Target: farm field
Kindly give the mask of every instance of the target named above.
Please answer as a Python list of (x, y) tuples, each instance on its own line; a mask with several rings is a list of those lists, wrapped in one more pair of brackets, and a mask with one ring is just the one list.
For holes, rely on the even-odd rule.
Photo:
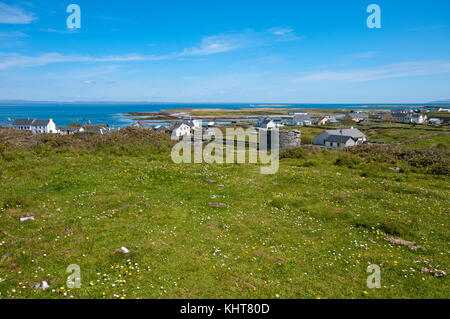
[[(397, 146), (364, 146), (349, 150), (331, 151), (309, 146), (282, 152), (278, 174), (261, 176), (259, 164), (174, 164), (169, 157), (172, 143), (166, 135), (133, 128), (128, 128), (108, 135), (80, 138), (68, 136), (34, 136), (9, 130), (0, 130), (0, 298), (350, 298), (448, 298), (449, 242), (450, 203), (449, 162), (450, 135), (441, 134), (417, 140), (413, 137), (431, 134), (420, 129), (364, 131), (370, 138), (390, 142), (406, 139), (406, 144)], [(82, 287), (70, 289), (66, 284), (66, 268), (73, 263), (80, 266)], [(367, 267), (372, 264), (379, 265), (381, 270), (381, 289), (367, 289)], [(316, 128), (301, 128), (303, 138), (316, 136)], [(32, 287), (45, 280), (51, 286), (44, 291)], [(415, 244), (399, 244), (399, 238)], [(120, 247), (127, 247), (129, 254), (122, 253)], [(35, 218), (21, 222), (22, 217)]]

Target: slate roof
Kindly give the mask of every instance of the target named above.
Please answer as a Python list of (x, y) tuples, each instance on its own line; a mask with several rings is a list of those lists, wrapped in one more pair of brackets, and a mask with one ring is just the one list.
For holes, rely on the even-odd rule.
[(325, 131), (330, 135), (347, 136), (354, 138), (355, 139), (366, 137), (365, 136), (362, 132), (357, 129), (343, 129), (341, 130), (329, 130)]
[(309, 115), (294, 115), (294, 120), (298, 122), (307, 121), (311, 121), (311, 119)]
[(13, 123), (14, 126), (46, 126), (49, 124), (50, 120), (46, 120), (28, 119), (15, 119)]
[(57, 129), (61, 130), (59, 131), (73, 132), (77, 132), (79, 131), (81, 127), (57, 127)]
[(331, 135), (324, 139), (324, 141), (332, 142), (345, 143), (350, 139), (354, 140), (354, 138), (350, 136), (332, 135)]
[(349, 113), (348, 116), (353, 119), (357, 119), (362, 118), (367, 119), (369, 117), (366, 113), (362, 113), (358, 112), (359, 113)]
[(182, 126), (183, 124), (188, 126), (191, 127), (187, 122), (183, 121), (179, 122), (177, 122), (171, 125), (169, 129), (170, 130), (172, 131)]

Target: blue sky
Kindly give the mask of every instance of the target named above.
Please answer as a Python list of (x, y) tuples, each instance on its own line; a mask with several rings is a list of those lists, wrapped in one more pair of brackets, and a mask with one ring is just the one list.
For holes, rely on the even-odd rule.
[[(0, 99), (119, 101), (318, 103), (419, 103), (450, 98), (450, 0), (408, 1), (402, 0), (292, 1), (239, 0), (175, 1), (130, 0), (126, 1), (88, 0), (32, 0), (22, 1), (0, 0)], [(81, 29), (70, 31), (66, 25), (66, 7), (73, 2), (81, 7)], [(381, 29), (369, 29), (366, 24), (367, 16), (366, 8), (373, 2), (381, 7)]]

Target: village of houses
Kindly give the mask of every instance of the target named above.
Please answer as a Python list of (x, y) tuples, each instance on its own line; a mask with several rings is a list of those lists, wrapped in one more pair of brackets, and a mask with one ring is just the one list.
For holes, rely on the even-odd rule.
[[(385, 123), (391, 123), (426, 126), (449, 126), (450, 115), (450, 107), (425, 107), (416, 109), (409, 108), (386, 111), (364, 110), (351, 110), (339, 115), (323, 114), (319, 116), (311, 116), (306, 112), (298, 110), (290, 111), (286, 114), (274, 116), (263, 116), (251, 122), (244, 120), (240, 121), (236, 120), (229, 123), (220, 122), (215, 120), (205, 121), (201, 118), (184, 118), (166, 123), (151, 123), (141, 120), (135, 120), (131, 126), (169, 134), (174, 138), (180, 138), (186, 136), (192, 136), (194, 132), (201, 129), (203, 136), (216, 136), (216, 130), (222, 127), (237, 127), (248, 128), (253, 127), (261, 131), (268, 131), (275, 130), (296, 132), (300, 136), (302, 127), (312, 127), (323, 128), (322, 132), (308, 143), (331, 149), (338, 149), (356, 146), (370, 142), (365, 134), (359, 130), (358, 126), (366, 125), (376, 126)], [(94, 125), (90, 123), (86, 125), (73, 124), (65, 127), (59, 126), (51, 119), (14, 119), (12, 125), (14, 129), (40, 134), (44, 133), (79, 136), (100, 135), (108, 134), (115, 130), (108, 125)]]

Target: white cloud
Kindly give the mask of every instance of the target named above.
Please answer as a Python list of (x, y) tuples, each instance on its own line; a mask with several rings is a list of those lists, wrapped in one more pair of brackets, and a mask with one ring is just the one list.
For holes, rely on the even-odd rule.
[(342, 82), (362, 82), (394, 78), (431, 75), (450, 73), (450, 61), (420, 61), (416, 62), (408, 62), (392, 64), (378, 67), (360, 69), (348, 70), (330, 71), (328, 70), (303, 73), (295, 79), (295, 81), (304, 82), (323, 82), (327, 81)]
[(79, 29), (71, 29), (59, 30), (51, 28), (41, 28), (40, 31), (44, 32), (55, 33), (66, 34), (70, 34), (79, 33)]
[(88, 80), (83, 82), (85, 85), (92, 85), (96, 83), (93, 81)]
[(228, 34), (226, 35), (216, 35), (203, 38), (199, 46), (186, 49), (179, 54), (179, 56), (197, 56), (208, 55), (226, 52), (235, 50), (244, 46), (246, 46), (247, 42), (246, 40), (247, 36), (246, 34)]
[[(245, 47), (267, 45), (273, 42), (273, 38), (268, 38), (268, 32), (262, 32), (258, 33), (247, 30), (246, 32), (215, 35), (202, 38), (199, 45), (176, 52), (165, 55), (149, 55), (135, 54), (117, 55), (94, 57), (95, 56), (72, 55), (66, 55), (58, 53), (45, 53), (38, 56), (30, 56), (14, 53), (0, 53), (0, 70), (16, 67), (25, 67), (42, 66), (55, 63), (83, 63), (96, 62), (100, 63), (117, 62), (148, 61), (159, 61), (185, 57), (204, 56), (233, 51)], [(273, 28), (271, 32), (278, 35), (276, 41), (287, 41), (296, 37), (292, 29), (287, 29)], [(52, 29), (41, 29), (41, 31), (51, 32), (66, 33), (65, 31), (60, 31)]]
[(28, 35), (22, 32), (16, 31), (9, 31), (5, 32), (0, 32), (0, 38), (5, 37), (28, 37)]
[(8, 5), (0, 1), (0, 24), (29, 24), (36, 20), (36, 19), (32, 13), (25, 12), (24, 10), (18, 7)]
[(141, 55), (135, 54), (111, 56), (97, 57), (74, 55), (64, 55), (57, 53), (46, 53), (39, 56), (26, 56), (14, 53), (0, 53), (0, 70), (15, 67), (23, 67), (42, 66), (55, 63), (73, 63), (106, 62), (121, 62), (144, 61), (155, 61), (167, 59), (167, 56)]
[(268, 30), (269, 33), (275, 36), (277, 41), (292, 41), (301, 39), (302, 37), (297, 36), (292, 28), (288, 27), (283, 27), (279, 26), (281, 27), (275, 27)]

